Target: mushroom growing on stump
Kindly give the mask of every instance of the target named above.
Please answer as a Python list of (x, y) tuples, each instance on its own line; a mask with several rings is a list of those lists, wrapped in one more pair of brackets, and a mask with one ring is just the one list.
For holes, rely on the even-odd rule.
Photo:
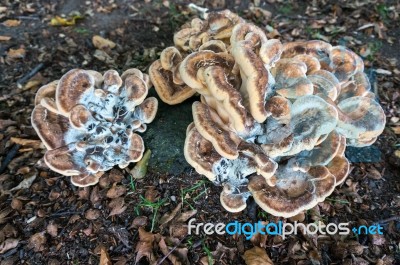
[(32, 125), (47, 149), (44, 158), (45, 163), (54, 171), (66, 176), (71, 176), (71, 180), (74, 185), (82, 187), (96, 184), (104, 172), (117, 165), (121, 168), (128, 166), (130, 162), (137, 162), (142, 158), (145, 147), (142, 138), (135, 132), (142, 132), (146, 130), (146, 124), (151, 123), (155, 117), (159, 103), (155, 97), (146, 98), (149, 88), (149, 77), (136, 69), (129, 69), (120, 76), (115, 70), (109, 70), (102, 75), (96, 71), (75, 69), (68, 72), (60, 79), (42, 87), (38, 90), (35, 100), (35, 106), (31, 118)]
[(346, 145), (363, 146), (372, 144), (383, 130), (385, 125), (385, 116), (383, 110), (374, 98), (367, 76), (363, 73), (364, 67), (362, 59), (352, 51), (342, 46), (335, 46), (319, 40), (282, 43), (278, 40), (267, 38), (263, 30), (227, 11), (208, 14), (206, 20), (195, 19), (174, 36), (175, 47), (169, 47), (162, 54), (160, 60), (155, 62), (150, 70), (150, 78), (158, 77), (151, 69), (162, 69), (169, 72), (159, 86), (158, 92), (162, 100), (164, 94), (171, 95), (171, 105), (187, 99), (178, 90), (170, 89), (174, 85), (200, 93), (200, 102), (193, 102), (193, 123), (188, 126), (184, 150), (186, 161), (200, 173), (221, 187), (220, 203), (227, 211), (236, 212), (246, 209), (246, 198), (252, 195), (262, 209), (276, 216), (291, 217), (314, 206), (330, 195), (336, 186), (342, 184), (349, 173), (349, 163), (344, 154)]

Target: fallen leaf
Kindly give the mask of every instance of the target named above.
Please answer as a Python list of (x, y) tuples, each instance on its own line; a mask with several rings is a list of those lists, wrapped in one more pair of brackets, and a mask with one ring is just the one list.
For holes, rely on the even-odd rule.
[(75, 15), (70, 18), (66, 19), (59, 16), (55, 16), (55, 17), (51, 19), (50, 24), (50, 25), (55, 26), (72, 26), (76, 24), (76, 20), (81, 19), (83, 19), (84, 18), (80, 15)]
[(11, 191), (23, 189), (27, 189), (30, 188), (30, 187), (35, 179), (36, 179), (37, 175), (37, 171), (35, 170), (34, 170), (28, 174), (27, 175), (18, 185), (10, 190)]
[(12, 238), (8, 238), (0, 244), (0, 254), (2, 254), (9, 250), (14, 248), (17, 247), (18, 244), (20, 240), (18, 239)]
[(133, 220), (131, 225), (130, 228), (134, 228), (137, 229), (139, 227), (145, 226), (147, 224), (148, 218), (149, 217), (144, 216), (140, 216), (138, 217), (137, 217)]
[(58, 225), (53, 222), (49, 223), (51, 224), (48, 224), (46, 229), (48, 234), (49, 234), (53, 237), (56, 237), (58, 232)]
[(188, 252), (188, 248), (175, 248), (171, 253), (172, 248), (167, 246), (166, 242), (165, 241), (165, 237), (162, 237), (159, 243), (159, 246), (161, 251), (171, 262), (174, 265), (190, 264), (187, 256)]
[(245, 252), (243, 257), (244, 259), (246, 264), (249, 265), (272, 265), (273, 263), (267, 254), (265, 249), (256, 246), (251, 249), (246, 251)]
[(303, 222), (305, 219), (305, 214), (304, 212), (300, 212), (300, 213), (290, 218), (289, 218), (291, 222), (295, 222), (295, 221), (299, 222)]
[(0, 212), (0, 224), (2, 224), (6, 222), (9, 218), (10, 217), (6, 217), (12, 212), (13, 212), (13, 209), (9, 207), (7, 207), (3, 208)]
[(7, 7), (3, 6), (0, 6), (0, 13), (5, 13), (3, 12), (7, 11)]
[(395, 134), (400, 134), (400, 126), (396, 126), (398, 127), (392, 127), (393, 130)]
[(3, 130), (9, 126), (17, 124), (16, 123), (16, 122), (12, 120), (6, 120), (0, 119), (0, 130)]
[(118, 186), (114, 186), (108, 190), (107, 194), (105, 195), (109, 198), (113, 199), (121, 196), (125, 194), (126, 192), (126, 188), (124, 186), (120, 185)]
[(29, 238), (28, 248), (33, 249), (34, 249), (35, 252), (38, 252), (44, 250), (46, 241), (47, 241), (45, 236), (44, 233), (46, 232), (40, 232), (33, 235)]
[(197, 213), (197, 210), (191, 210), (189, 211), (183, 212), (179, 214), (178, 215), (175, 220), (177, 221), (175, 222), (186, 222), (186, 221)]
[(170, 212), (165, 214), (161, 217), (159, 222), (161, 227), (162, 227), (168, 223), (173, 219), (174, 219), (177, 214), (180, 210), (181, 209), (181, 205), (180, 203)]
[(124, 205), (125, 203), (124, 198), (119, 197), (112, 200), (108, 205), (109, 208), (111, 208), (111, 211), (109, 215), (110, 216), (118, 215), (124, 212), (127, 208), (128, 207)]
[(93, 44), (96, 48), (101, 50), (110, 49), (114, 48), (116, 45), (114, 42), (108, 39), (106, 39), (98, 35), (94, 35), (96, 36), (93, 36), (92, 41)]
[(133, 178), (137, 179), (141, 179), (142, 178), (146, 175), (147, 171), (148, 162), (150, 158), (151, 154), (151, 150), (149, 148), (145, 153), (142, 158), (135, 166), (130, 172)]
[(154, 186), (150, 186), (152, 187), (148, 187), (150, 188), (146, 190), (145, 195), (145, 199), (151, 202), (155, 202), (157, 201), (159, 196), (159, 192), (156, 190)]
[(155, 235), (149, 232), (146, 232), (141, 226), (139, 229), (139, 237), (140, 241), (137, 243), (135, 251), (136, 252), (136, 256), (135, 263), (138, 263), (143, 257), (147, 257), (148, 260), (150, 264), (151, 264), (155, 263), (156, 259), (156, 258), (153, 252), (153, 246), (155, 239)]
[(396, 157), (400, 158), (400, 150), (396, 150), (394, 153)]
[(115, 62), (112, 58), (111, 56), (110, 56), (104, 51), (97, 49), (96, 50), (93, 56), (99, 60), (104, 62), (108, 64), (114, 64)]
[(99, 265), (112, 265), (112, 263), (107, 251), (104, 246), (102, 246), (100, 252), (101, 253), (100, 258)]
[(12, 38), (10, 36), (6, 36), (0, 35), (0, 41), (8, 41)]
[(388, 70), (379, 68), (380, 69), (376, 69), (375, 71), (377, 74), (388, 75), (392, 75), (392, 72)]
[(20, 25), (21, 21), (12, 19), (7, 19), (9, 20), (4, 21), (2, 24), (7, 27), (15, 27)]
[[(265, 228), (261, 231), (265, 234), (260, 233), (257, 231), (250, 239), (251, 243), (255, 246), (258, 246), (264, 248), (266, 245), (267, 240), (268, 236), (268, 233), (266, 233)], [(268, 224), (268, 222), (263, 221), (261, 222), (264, 226)]]
[(43, 146), (41, 141), (40, 140), (22, 139), (24, 138), (11, 137), (10, 139), (12, 143), (18, 144), (25, 147), (31, 147), (36, 149), (40, 148), (44, 149), (44, 146)]
[(98, 209), (90, 209), (88, 210), (87, 210), (85, 214), (85, 218), (89, 220), (94, 220), (100, 217), (101, 213)]
[(26, 50), (24, 48), (12, 49), (11, 47), (7, 53), (7, 58), (12, 59), (20, 59), (24, 58), (26, 54)]
[(367, 177), (371, 179), (378, 180), (382, 178), (382, 175), (381, 174), (376, 168), (372, 167), (367, 170)]

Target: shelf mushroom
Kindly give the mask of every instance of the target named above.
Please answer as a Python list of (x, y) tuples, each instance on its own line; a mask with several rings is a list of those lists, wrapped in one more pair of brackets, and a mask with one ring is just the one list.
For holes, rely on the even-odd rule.
[[(383, 131), (385, 124), (385, 115), (370, 89), (368, 78), (365, 73), (362, 59), (346, 47), (337, 46), (318, 40), (282, 43), (278, 40), (267, 38), (263, 30), (227, 11), (208, 14), (206, 20), (194, 19), (174, 36), (175, 47), (166, 48), (150, 69), (150, 75), (161, 98), (171, 104), (179, 103), (195, 93), (200, 94), (200, 101), (194, 102), (192, 107), (193, 121), (188, 127), (184, 149), (185, 158), (196, 171), (222, 187), (220, 203), (229, 212), (239, 212), (246, 208), (246, 199), (252, 195), (262, 209), (276, 216), (291, 217), (314, 206), (331, 194), (336, 186), (344, 182), (349, 173), (350, 164), (345, 155), (346, 145), (361, 147), (371, 145)], [(154, 69), (160, 72), (165, 71), (164, 79), (153, 80), (157, 75)]]
[(35, 106), (31, 118), (32, 125), (47, 149), (44, 158), (45, 163), (55, 172), (71, 177), (72, 184), (82, 187), (96, 184), (104, 172), (117, 165), (124, 169), (129, 163), (140, 161), (145, 148), (142, 138), (135, 132), (142, 132), (146, 130), (146, 124), (151, 123), (155, 117), (159, 102), (153, 97), (146, 98), (149, 87), (148, 76), (143, 74), (138, 69), (129, 69), (120, 76), (115, 70), (109, 70), (102, 75), (97, 72), (89, 70), (73, 69), (65, 74), (61, 79), (44, 86), (38, 90), (35, 100)]

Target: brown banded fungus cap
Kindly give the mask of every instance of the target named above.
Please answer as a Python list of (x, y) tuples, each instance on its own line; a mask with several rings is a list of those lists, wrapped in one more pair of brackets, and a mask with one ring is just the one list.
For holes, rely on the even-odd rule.
[(149, 74), (152, 82), (158, 94), (163, 101), (171, 105), (177, 104), (182, 102), (197, 92), (189, 85), (182, 81), (179, 69), (181, 63), (184, 58), (194, 52), (201, 51), (212, 51), (216, 53), (228, 53), (229, 40), (234, 26), (243, 21), (240, 17), (228, 10), (218, 12), (212, 12), (207, 15), (205, 21), (195, 17), (190, 23), (183, 26), (182, 29), (174, 34), (174, 46), (168, 47), (162, 51), (160, 58), (151, 65), (149, 69)]
[[(143, 139), (136, 132), (143, 132), (146, 128), (146, 124), (151, 123), (155, 117), (159, 102), (154, 97), (146, 98), (148, 91), (148, 78), (136, 69), (129, 69), (120, 76), (115, 70), (109, 70), (102, 75), (98, 72), (87, 70), (75, 69), (68, 72), (59, 80), (44, 86), (38, 90), (35, 101), (35, 106), (31, 118), (32, 124), (47, 149), (44, 159), (49, 168), (66, 176), (71, 176), (71, 180), (74, 185), (83, 187), (96, 184), (103, 173), (117, 164), (122, 168), (127, 166), (130, 162), (136, 162), (141, 159), (144, 149)], [(55, 102), (51, 105), (47, 102)]]
[[(228, 211), (237, 212), (246, 208), (246, 200), (251, 194), (262, 209), (276, 216), (291, 217), (314, 206), (330, 195), (336, 186), (342, 184), (349, 173), (350, 164), (345, 155), (346, 145), (363, 146), (372, 144), (385, 127), (385, 116), (383, 110), (375, 100), (360, 57), (349, 49), (318, 40), (282, 43), (278, 40), (268, 39), (262, 29), (241, 19), (229, 12), (211, 13), (206, 20), (194, 20), (175, 35), (175, 48), (167, 48), (159, 60), (167, 62), (161, 67), (172, 72), (168, 81), (187, 87), (200, 94), (200, 102), (195, 102), (192, 109), (194, 122), (188, 127), (184, 150), (186, 160), (199, 172), (221, 187), (220, 204)], [(173, 56), (164, 56), (171, 51)]]

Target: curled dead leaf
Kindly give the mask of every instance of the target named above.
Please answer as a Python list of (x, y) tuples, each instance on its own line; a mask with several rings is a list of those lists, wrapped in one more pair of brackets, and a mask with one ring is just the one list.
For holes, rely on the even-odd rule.
[(98, 35), (94, 35), (96, 36), (93, 36), (92, 41), (93, 44), (96, 48), (101, 50), (110, 49), (114, 48), (116, 45), (114, 42), (108, 39), (106, 39)]
[(243, 257), (247, 265), (261, 265), (259, 264), (268, 265), (273, 265), (273, 263), (267, 254), (265, 249), (256, 246), (251, 249), (246, 251), (245, 252)]
[(30, 187), (35, 179), (36, 179), (37, 175), (37, 171), (36, 170), (32, 170), (34, 171), (29, 172), (21, 182), (15, 187), (9, 190), (11, 191), (23, 189), (26, 189), (30, 188)]
[(136, 256), (135, 263), (138, 263), (143, 257), (147, 257), (148, 260), (150, 264), (151, 264), (155, 263), (156, 259), (155, 255), (153, 251), (153, 247), (156, 236), (156, 235), (149, 232), (146, 232), (141, 226), (139, 229), (139, 237), (140, 241), (137, 243), (135, 251), (136, 252)]
[(100, 217), (101, 213), (100, 210), (96, 209), (91, 209), (87, 210), (85, 214), (85, 218), (89, 220), (94, 220)]
[(75, 15), (70, 18), (63, 18), (59, 16), (55, 16), (55, 17), (51, 19), (50, 24), (50, 25), (55, 26), (71, 26), (75, 25), (77, 20), (79, 19), (83, 19), (83, 16), (79, 15)]
[(108, 190), (107, 194), (105, 195), (109, 198), (113, 199), (121, 196), (125, 194), (126, 192), (126, 188), (124, 186), (118, 185), (119, 186), (114, 186)]
[(136, 229), (143, 226), (146, 226), (148, 219), (148, 217), (144, 216), (139, 216), (137, 217), (133, 220), (131, 225), (130, 228), (134, 228)]
[(112, 265), (112, 263), (107, 251), (105, 247), (103, 245), (100, 250), (100, 258), (99, 265)]
[(160, 219), (160, 226), (163, 227), (172, 220), (174, 219), (177, 214), (180, 210), (181, 208), (181, 204), (179, 203), (175, 208), (175, 209), (170, 212), (163, 215)]
[(21, 21), (13, 19), (9, 19), (5, 21), (2, 24), (7, 27), (15, 27), (20, 25)]
[(35, 252), (43, 251), (45, 247), (45, 242), (46, 244), (47, 240), (45, 236), (45, 232), (40, 232), (31, 236), (29, 239), (28, 247), (32, 249), (34, 249)]
[(20, 240), (15, 238), (8, 238), (0, 244), (0, 254), (2, 254), (9, 250), (14, 248), (17, 247), (18, 244)]
[(26, 50), (24, 48), (12, 49), (12, 48), (8, 50), (7, 54), (7, 58), (10, 59), (22, 59), (24, 58), (26, 54)]
[(119, 197), (114, 199), (108, 204), (109, 209), (110, 207), (111, 209), (111, 211), (109, 215), (110, 216), (118, 215), (124, 212), (127, 208), (127, 206), (125, 206), (125, 203), (124, 198)]
[(8, 41), (12, 38), (10, 36), (6, 36), (0, 35), (0, 41)]

